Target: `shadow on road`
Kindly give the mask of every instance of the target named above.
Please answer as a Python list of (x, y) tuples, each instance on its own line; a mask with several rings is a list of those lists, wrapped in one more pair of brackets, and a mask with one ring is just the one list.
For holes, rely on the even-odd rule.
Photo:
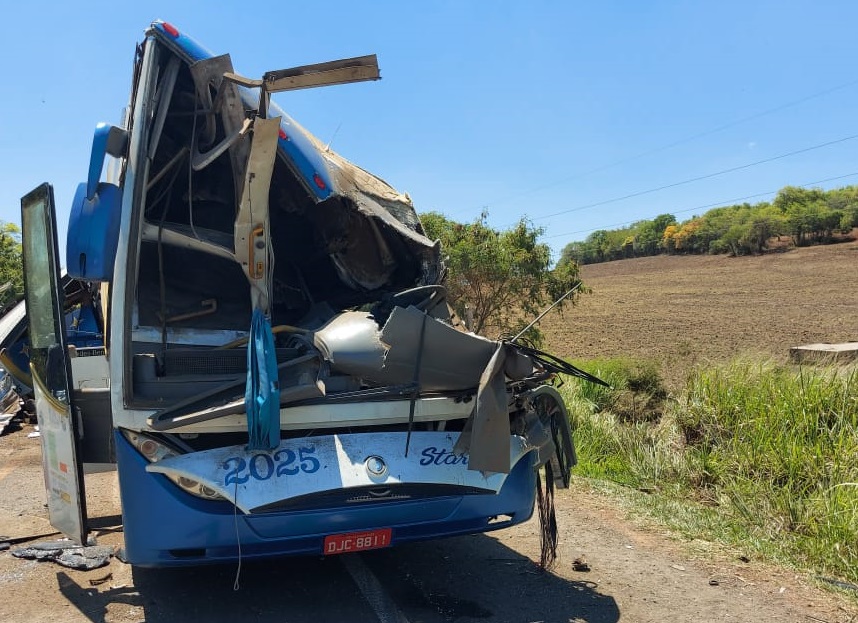
[(302, 622), (372, 620), (372, 613), (338, 560), (295, 557), (260, 563), (243, 563), (239, 578), (240, 590), (234, 590), (237, 565), (217, 565), (171, 569), (133, 569), (133, 586), (100, 589), (78, 584), (64, 573), (57, 573), (60, 591), (93, 622), (103, 623), (109, 620), (136, 620), (123, 618), (118, 613), (125, 609), (133, 610), (139, 619), (149, 622), (203, 621), (207, 623), (246, 621)]
[[(365, 554), (364, 559), (411, 621), (440, 621), (529, 622), (533, 621), (560, 622), (614, 623), (620, 620), (619, 609), (613, 597), (600, 593), (592, 582), (565, 579), (557, 574), (543, 571), (530, 559), (488, 535), (473, 535), (428, 543), (414, 544)], [(568, 571), (571, 561), (560, 560), (557, 573)]]
[[(592, 582), (569, 580), (552, 573), (542, 572), (534, 562), (487, 535), (478, 535), (410, 545), (362, 554), (363, 560), (411, 623), (570, 621), (593, 623), (617, 623), (621, 615), (613, 597), (600, 593)], [(283, 558), (263, 563), (244, 564), (240, 576), (240, 591), (232, 591), (237, 565), (224, 565), (177, 569), (133, 569), (133, 586), (107, 588), (83, 586), (64, 573), (57, 573), (59, 590), (93, 623), (103, 623), (109, 620), (144, 620), (150, 623), (197, 620), (213, 623), (245, 620), (282, 622), (355, 621), (374, 622), (378, 620), (337, 557), (313, 558)], [(127, 619), (122, 617), (122, 609), (129, 610)]]

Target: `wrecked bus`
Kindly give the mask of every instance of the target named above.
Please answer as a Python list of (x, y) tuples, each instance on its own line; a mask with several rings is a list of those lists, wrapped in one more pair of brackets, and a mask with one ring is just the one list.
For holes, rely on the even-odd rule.
[[(167, 22), (156, 21), (137, 50), (130, 100), (121, 125), (96, 127), (87, 180), (77, 188), (68, 227), (65, 265), (70, 276), (85, 283), (106, 341), (103, 348), (87, 354), (66, 344), (52, 188), (45, 183), (21, 199), (32, 380), (42, 433), (44, 469), (52, 524), (80, 543), (88, 534), (82, 464), (115, 462), (118, 471), (127, 561), (140, 566), (184, 565), (291, 554), (329, 554), (367, 550), (417, 540), (493, 530), (525, 521), (532, 515), (538, 488), (567, 485), (575, 457), (565, 406), (551, 382), (559, 372), (583, 374), (558, 359), (514, 343), (489, 340), (466, 331), (445, 299), (444, 265), (438, 243), (427, 239), (409, 197), (329, 150), (271, 101), (274, 92), (379, 78), (374, 56), (268, 72), (260, 81), (235, 74), (229, 55), (214, 56)], [(104, 384), (85, 377), (101, 374)]]

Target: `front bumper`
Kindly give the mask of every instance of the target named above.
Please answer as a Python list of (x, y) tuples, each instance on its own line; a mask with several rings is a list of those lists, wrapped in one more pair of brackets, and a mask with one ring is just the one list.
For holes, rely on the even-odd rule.
[[(125, 555), (129, 563), (140, 566), (174, 566), (233, 561), (237, 559), (240, 545), (242, 559), (252, 559), (288, 555), (321, 554), (325, 537), (329, 535), (384, 528), (392, 528), (392, 544), (493, 530), (526, 521), (532, 515), (535, 493), (535, 452), (523, 448), (508, 475), (493, 475), (486, 478), (460, 464), (446, 464), (443, 477), (435, 479), (437, 485), (443, 485), (445, 494), (371, 500), (355, 503), (324, 496), (325, 488), (318, 486), (319, 497), (307, 492), (292, 499), (296, 502), (281, 509), (244, 513), (229, 501), (207, 501), (187, 494), (161, 474), (147, 471), (147, 462), (118, 431), (115, 435), (125, 535)], [(426, 482), (411, 482), (407, 466), (427, 461), (430, 456), (412, 444), (409, 461), (400, 464), (395, 456), (389, 463), (390, 473), (402, 482), (386, 481), (382, 486), (428, 486)], [(341, 468), (328, 463), (328, 469), (336, 469), (341, 475), (325, 481), (347, 480), (358, 493), (367, 488), (361, 481), (364, 463), (351, 464), (354, 474), (347, 476), (349, 462), (341, 462)], [(273, 476), (262, 483), (265, 487), (279, 489), (283, 497), (289, 495), (284, 481)], [(258, 508), (271, 505), (256, 504), (251, 490), (238, 494), (238, 502), (252, 500), (248, 505)], [(258, 461), (257, 472), (267, 476), (265, 461)], [(504, 521), (491, 521), (498, 516), (508, 516)], [(480, 487), (472, 486), (479, 480), (485, 484)], [(369, 441), (373, 434), (363, 434)], [(312, 438), (317, 443), (325, 438)]]

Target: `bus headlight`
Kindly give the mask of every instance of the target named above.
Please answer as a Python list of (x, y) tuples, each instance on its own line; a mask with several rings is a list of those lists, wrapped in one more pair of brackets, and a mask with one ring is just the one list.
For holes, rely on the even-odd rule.
[[(148, 462), (154, 463), (160, 460), (181, 455), (180, 451), (157, 439), (144, 433), (121, 429), (123, 435)], [(225, 500), (225, 498), (209, 487), (189, 478), (172, 476), (164, 474), (165, 476), (184, 491), (197, 497), (209, 500)]]

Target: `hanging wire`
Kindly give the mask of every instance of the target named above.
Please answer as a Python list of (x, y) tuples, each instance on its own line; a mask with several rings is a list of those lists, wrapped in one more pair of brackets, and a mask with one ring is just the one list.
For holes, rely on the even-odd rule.
[[(188, 165), (188, 193), (189, 223), (194, 239), (200, 239), (195, 229), (193, 215), (193, 187), (192, 183), (193, 165), (193, 158), (189, 158)], [(198, 99), (195, 95), (194, 100), (194, 110), (192, 124), (192, 132), (190, 141), (192, 154), (196, 138), (198, 108)]]
[(234, 479), (234, 513), (234, 524), (236, 539), (238, 550), (238, 562), (234, 581), (233, 590), (238, 592), (240, 589), (240, 576), (242, 568), (242, 555), (240, 534), (238, 524), (238, 507), (237, 503), (238, 479)]

